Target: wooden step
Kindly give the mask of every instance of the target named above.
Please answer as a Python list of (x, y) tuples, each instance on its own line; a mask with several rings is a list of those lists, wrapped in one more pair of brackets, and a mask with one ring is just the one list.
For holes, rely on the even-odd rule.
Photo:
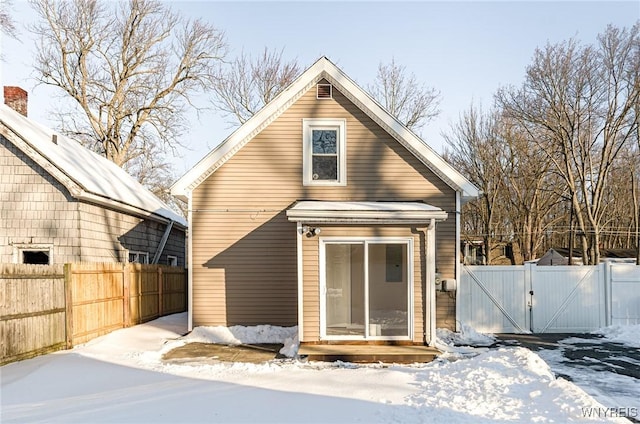
[(379, 362), (388, 363), (424, 363), (433, 361), (441, 352), (434, 348), (426, 346), (404, 345), (341, 345), (333, 344), (329, 345), (321, 344), (302, 344), (299, 349), (298, 354), (301, 357), (305, 357), (311, 361), (316, 361), (333, 362), (338, 361), (360, 363), (375, 363)]

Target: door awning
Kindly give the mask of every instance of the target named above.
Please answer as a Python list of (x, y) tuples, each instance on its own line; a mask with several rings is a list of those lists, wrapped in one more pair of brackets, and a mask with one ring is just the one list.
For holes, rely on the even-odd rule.
[(328, 223), (351, 224), (429, 224), (432, 220), (441, 221), (447, 219), (447, 213), (441, 209), (431, 205), (420, 202), (354, 202), (332, 201), (298, 201), (286, 211), (289, 221), (305, 223)]

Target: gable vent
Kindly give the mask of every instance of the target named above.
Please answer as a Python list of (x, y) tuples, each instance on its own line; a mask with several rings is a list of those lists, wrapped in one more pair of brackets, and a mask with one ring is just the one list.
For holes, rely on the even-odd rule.
[(330, 84), (317, 84), (317, 99), (331, 99), (332, 97), (332, 85)]

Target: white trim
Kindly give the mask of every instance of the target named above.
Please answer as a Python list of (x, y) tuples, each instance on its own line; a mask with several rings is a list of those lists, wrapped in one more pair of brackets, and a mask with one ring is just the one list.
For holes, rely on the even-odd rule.
[(427, 294), (427, 301), (425, 315), (425, 324), (426, 342), (431, 346), (435, 346), (436, 326), (436, 301), (435, 278), (435, 269), (436, 263), (435, 259), (436, 249), (436, 229), (435, 220), (433, 220), (427, 229), (426, 240), (427, 245), (426, 248), (426, 286), (425, 291)]
[(303, 342), (304, 340), (304, 273), (303, 254), (302, 223), (298, 222), (296, 228), (297, 259), (297, 265), (298, 305), (298, 336), (299, 342)]
[(196, 187), (231, 157), (260, 131), (272, 122), (319, 81), (324, 78), (351, 100), (372, 119), (380, 125), (431, 170), (456, 191), (460, 191), (463, 198), (476, 198), (480, 192), (475, 186), (420, 139), (390, 114), (327, 58), (321, 57), (286, 89), (207, 155), (172, 186), (171, 193), (182, 198)]
[[(303, 186), (347, 186), (346, 163), (346, 119), (308, 119), (306, 118), (302, 120), (303, 144)], [(337, 131), (337, 180), (314, 180), (312, 177), (312, 162), (313, 154), (311, 133), (313, 129), (325, 129)]]
[[(380, 340), (414, 340), (414, 321), (415, 317), (414, 298), (415, 285), (414, 280), (414, 248), (415, 238), (411, 237), (359, 237), (355, 236), (341, 237), (319, 237), (319, 259), (318, 263), (319, 271), (320, 323), (320, 340), (365, 340), (369, 341)], [(407, 322), (407, 336), (369, 336), (369, 297), (368, 250), (370, 244), (403, 244), (407, 246)], [(364, 288), (365, 324), (362, 336), (348, 335), (344, 336), (326, 335), (326, 248), (326, 244), (362, 244), (364, 248)]]
[[(456, 191), (456, 205), (455, 209), (456, 229), (456, 234), (455, 238), (456, 242), (455, 259), (455, 276), (458, 286), (461, 282), (461, 261), (460, 263), (461, 255), (460, 251), (461, 245), (461, 202), (460, 193)], [(454, 331), (460, 331), (458, 317), (458, 305), (460, 305), (460, 290), (456, 290), (456, 319), (454, 325)]]
[(359, 223), (382, 224), (429, 224), (433, 219), (440, 220), (447, 219), (448, 214), (441, 209), (430, 205), (414, 202), (338, 202), (316, 201), (300, 201), (287, 210), (286, 214), (289, 221), (321, 223)]
[(187, 271), (188, 293), (187, 301), (188, 321), (188, 331), (193, 331), (193, 256), (193, 209), (192, 192), (188, 192), (188, 222), (189, 224), (187, 228)]
[[(127, 262), (132, 263), (149, 264), (149, 252), (144, 251), (128, 250), (127, 251)], [(136, 255), (136, 259), (138, 260), (132, 261), (131, 261), (130, 255)], [(140, 262), (139, 259), (141, 257), (145, 258), (145, 262)]]
[(37, 244), (21, 243), (17, 243), (13, 245), (13, 263), (19, 264), (23, 264), (22, 257), (22, 252), (48, 252), (49, 261), (48, 265), (54, 265), (54, 244)]

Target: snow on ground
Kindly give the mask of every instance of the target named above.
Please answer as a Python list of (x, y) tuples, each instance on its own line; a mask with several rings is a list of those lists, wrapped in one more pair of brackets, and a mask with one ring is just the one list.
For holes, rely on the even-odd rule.
[[(601, 403), (612, 408), (620, 408), (631, 411), (635, 418), (639, 418), (640, 408), (640, 381), (636, 378), (620, 373), (620, 367), (640, 369), (640, 325), (633, 325), (625, 326), (615, 325), (597, 330), (592, 333), (602, 335), (602, 338), (582, 337), (572, 337), (559, 341), (560, 349), (538, 351), (539, 356), (547, 362), (556, 375), (564, 375), (569, 377), (571, 381), (583, 389)], [(611, 352), (612, 348), (611, 343), (625, 345), (618, 348), (614, 356)], [(583, 354), (585, 348), (590, 351), (588, 355)], [(600, 352), (599, 356), (591, 352)]]
[(603, 339), (609, 342), (620, 343), (633, 347), (640, 348), (640, 323), (635, 325), (614, 325), (599, 329), (593, 333), (603, 335)]
[[(2, 423), (23, 422), (124, 422), (128, 423), (149, 422), (278, 422), (282, 423), (349, 422), (419, 423), (424, 422), (487, 422), (495, 420), (507, 420), (519, 422), (561, 422), (586, 420), (584, 408), (604, 408), (573, 383), (554, 377), (548, 366), (535, 354), (524, 348), (506, 348), (476, 351), (475, 356), (465, 355), (453, 360), (439, 359), (431, 363), (408, 366), (375, 364), (366, 366), (343, 363), (305, 363), (292, 359), (271, 361), (263, 364), (225, 363), (198, 361), (177, 364), (163, 362), (160, 355), (167, 349), (196, 339), (231, 335), (237, 340), (243, 342), (261, 332), (258, 328), (232, 329), (203, 329), (181, 340), (181, 336), (186, 330), (186, 315), (178, 314), (134, 327), (117, 331), (82, 346), (1, 367), (1, 419)], [(281, 340), (259, 340), (275, 342), (291, 337), (292, 329), (262, 328), (262, 336), (273, 330)]]

